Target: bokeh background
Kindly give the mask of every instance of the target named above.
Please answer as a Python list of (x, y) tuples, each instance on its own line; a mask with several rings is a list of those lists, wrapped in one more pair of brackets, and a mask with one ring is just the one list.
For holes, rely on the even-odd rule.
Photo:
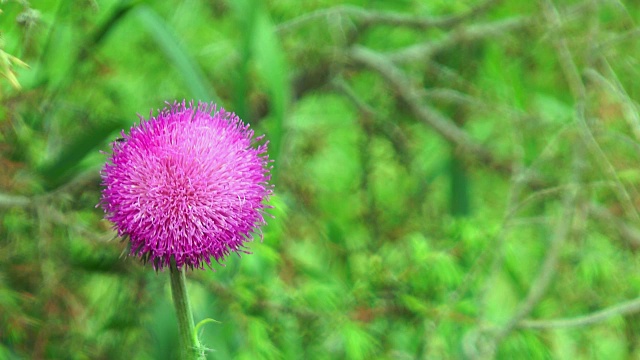
[(251, 255), (232, 256), (221, 267), (188, 273), (188, 283), (196, 320), (216, 319), (200, 327), (200, 338), (215, 359), (640, 359), (640, 116), (637, 102), (640, 90), (640, 4), (631, 0), (444, 1), (228, 0), (142, 1), (130, 0), (0, 0), (0, 311), (0, 359), (175, 359), (177, 330), (167, 276), (126, 256), (126, 242), (120, 241), (96, 204), (100, 196), (100, 170), (118, 133), (175, 99), (213, 101), (234, 112), (269, 138), (276, 190), (263, 240), (250, 243)]

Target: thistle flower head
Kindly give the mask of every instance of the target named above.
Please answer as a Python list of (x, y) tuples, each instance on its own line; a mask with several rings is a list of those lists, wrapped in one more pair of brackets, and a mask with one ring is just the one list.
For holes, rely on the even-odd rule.
[(269, 185), (270, 169), (266, 143), (258, 144), (264, 136), (254, 137), (254, 132), (235, 115), (210, 104), (187, 105), (184, 101), (165, 108), (154, 117), (152, 112), (148, 120), (141, 117), (139, 125), (132, 126), (129, 135), (122, 131), (122, 138), (113, 143), (113, 151), (101, 172), (103, 188), (101, 202), (106, 218), (112, 222), (120, 235), (129, 237), (131, 254), (152, 263), (155, 269), (163, 270), (175, 258), (176, 267), (203, 268), (204, 264), (211, 265), (211, 258), (219, 262), (232, 252), (243, 251), (245, 241), (252, 241), (252, 235), (265, 223), (263, 210), (273, 188)]

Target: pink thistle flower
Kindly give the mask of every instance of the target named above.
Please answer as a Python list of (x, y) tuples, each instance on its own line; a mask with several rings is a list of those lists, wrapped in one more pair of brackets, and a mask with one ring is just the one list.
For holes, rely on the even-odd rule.
[(254, 132), (235, 115), (210, 104), (198, 103), (197, 107), (184, 101), (165, 108), (154, 118), (152, 111), (148, 120), (141, 117), (140, 124), (132, 127), (129, 135), (122, 131), (122, 138), (112, 143), (113, 151), (101, 172), (103, 187), (101, 201), (107, 219), (114, 223), (119, 235), (129, 237), (130, 253), (152, 263), (156, 270), (169, 266), (173, 257), (178, 267), (203, 268), (205, 263), (210, 267), (212, 256), (219, 264), (229, 253), (243, 251), (244, 243), (253, 239), (252, 235), (265, 223), (264, 216), (265, 203), (272, 193), (267, 144), (256, 145), (264, 136), (254, 137)]

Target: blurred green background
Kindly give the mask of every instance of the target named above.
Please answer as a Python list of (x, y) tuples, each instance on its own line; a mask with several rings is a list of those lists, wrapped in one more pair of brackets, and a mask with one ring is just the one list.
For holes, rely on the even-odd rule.
[(231, 256), (222, 267), (187, 274), (196, 320), (216, 319), (202, 327), (200, 337), (211, 359), (640, 359), (640, 190), (639, 39), (640, 4), (634, 1), (562, 0), (517, 1), (443, 0), (364, 1), (232, 0), (141, 1), (91, 0), (2, 0), (0, 8), (0, 359), (175, 359), (178, 331), (170, 298), (168, 276), (125, 256), (126, 243), (118, 240), (99, 207), (101, 169), (113, 139), (166, 101), (192, 99), (217, 102), (269, 137), (276, 192), (263, 240), (249, 244), (252, 255)]

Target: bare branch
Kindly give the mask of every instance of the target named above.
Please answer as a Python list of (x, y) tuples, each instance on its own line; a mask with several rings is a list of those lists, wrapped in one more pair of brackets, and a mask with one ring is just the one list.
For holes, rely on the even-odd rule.
[(593, 69), (588, 69), (585, 71), (585, 75), (588, 79), (597, 83), (618, 98), (622, 107), (624, 117), (632, 131), (635, 137), (636, 141), (640, 141), (640, 106), (634, 101), (631, 98), (624, 88), (613, 70), (607, 61), (603, 60), (601, 62), (609, 74), (609, 78), (606, 78), (601, 74)]
[(568, 190), (564, 198), (563, 204), (564, 214), (560, 217), (553, 236), (550, 242), (549, 247), (538, 274), (532, 284), (526, 297), (521, 303), (515, 313), (507, 323), (498, 333), (495, 338), (499, 342), (515, 329), (520, 321), (530, 314), (535, 307), (543, 298), (555, 274), (561, 248), (565, 241), (569, 236), (578, 196), (577, 184)]
[(602, 52), (609, 48), (619, 44), (620, 43), (628, 41), (635, 41), (640, 34), (640, 27), (636, 27), (630, 30), (613, 35), (612, 37), (601, 43), (597, 45), (596, 49), (593, 49), (598, 52)]
[[(579, 189), (582, 189), (582, 183), (585, 164), (585, 150), (588, 146), (588, 141), (584, 141), (589, 129), (586, 124), (585, 104), (586, 90), (564, 38), (559, 37), (554, 43), (563, 70), (575, 101), (575, 117), (583, 137), (583, 142), (575, 142), (573, 148), (573, 159), (570, 186), (563, 196), (562, 205), (563, 215), (559, 217), (552, 237), (538, 273), (533, 280), (526, 296), (520, 303), (512, 316), (503, 326), (483, 339), (484, 345), (479, 352), (469, 353), (475, 357), (492, 357), (502, 341), (518, 327), (521, 321), (527, 317), (545, 296), (554, 278), (562, 247), (569, 236), (579, 232), (572, 229), (572, 226), (581, 226), (580, 230), (584, 231), (583, 226), (588, 213), (580, 206)], [(541, 0), (548, 25), (552, 28), (558, 28), (560, 23), (559, 17), (555, 8), (549, 0)], [(468, 348), (473, 350), (478, 346)]]
[(342, 78), (337, 78), (332, 81), (331, 85), (337, 90), (354, 104), (359, 111), (368, 117), (372, 117), (372, 118), (376, 116), (376, 111), (368, 104), (359, 97), (354, 90), (349, 87)]
[[(581, 78), (581, 77), (565, 39), (563, 36), (553, 36), (553, 46), (555, 47), (563, 73), (570, 88), (574, 99), (584, 99), (586, 96), (586, 90)], [(548, 23), (549, 29), (560, 29), (561, 25), (560, 16), (557, 10), (551, 1), (546, 0), (541, 2), (544, 15)]]
[(636, 249), (640, 248), (640, 230), (636, 227), (621, 219), (613, 214), (607, 208), (592, 203), (589, 207), (589, 213), (604, 224), (607, 225), (617, 232), (629, 248)]
[(388, 54), (387, 57), (392, 61), (398, 63), (405, 63), (417, 61), (425, 61), (437, 53), (455, 46), (459, 46), (462, 43), (474, 41), (492, 36), (504, 35), (513, 30), (522, 28), (530, 23), (531, 19), (527, 17), (516, 17), (492, 23), (480, 25), (475, 25), (462, 28), (458, 31), (453, 31), (450, 35), (439, 41), (430, 41), (411, 46)]
[(78, 174), (71, 179), (66, 183), (46, 195), (48, 197), (66, 194), (71, 194), (85, 191), (89, 188), (93, 188), (97, 189), (101, 181), (100, 170), (99, 168), (92, 168)]
[(0, 208), (16, 207), (23, 207), (46, 202), (54, 198), (61, 196), (66, 196), (69, 194), (80, 193), (92, 187), (98, 188), (97, 187), (100, 181), (100, 174), (98, 169), (91, 169), (78, 175), (62, 186), (47, 193), (31, 196), (11, 195), (13, 194), (0, 193)]
[(472, 105), (483, 108), (487, 106), (481, 101), (476, 97), (472, 96), (450, 88), (430, 88), (432, 89), (425, 90), (424, 93), (426, 99), (440, 101), (446, 103), (462, 105)]
[(462, 150), (465, 155), (476, 158), (500, 168), (505, 168), (510, 169), (510, 164), (506, 164), (497, 160), (492, 153), (473, 139), (465, 132), (459, 128), (451, 121), (435, 109), (425, 104), (422, 104), (421, 97), (423, 95), (410, 81), (399, 68), (394, 65), (382, 55), (360, 46), (354, 46), (349, 53), (351, 59), (366, 66), (380, 75), (388, 82), (399, 97), (408, 105), (409, 109), (414, 115), (418, 119), (432, 128), (448, 141)]
[(0, 193), (0, 207), (11, 207), (18, 206), (22, 207), (30, 205), (33, 203), (31, 198), (24, 196), (15, 195), (7, 194)]
[(368, 104), (341, 78), (336, 78), (331, 83), (332, 87), (341, 94), (351, 101), (351, 102), (363, 116), (361, 122), (368, 122), (362, 126), (366, 128), (374, 127), (375, 131), (379, 132), (387, 138), (392, 144), (404, 166), (409, 166), (411, 157), (408, 150), (408, 139), (399, 126), (394, 122), (383, 118)]
[[(599, 144), (584, 117), (578, 116), (577, 121), (578, 126), (582, 138), (590, 152), (594, 155), (599, 164), (602, 169), (610, 178), (614, 179), (617, 185), (614, 189), (615, 193), (624, 209), (626, 215), (630, 217), (635, 221), (640, 221), (640, 215), (634, 204), (630, 195), (622, 183), (613, 166)], [(573, 59), (571, 52), (565, 39), (562, 35), (554, 38), (553, 44), (558, 55), (559, 62), (571, 90), (573, 97), (583, 107), (587, 94), (587, 90), (582, 80), (580, 72)], [(544, 0), (542, 3), (543, 12), (551, 28), (560, 28), (560, 17), (557, 10), (551, 0)], [(634, 198), (639, 196), (634, 194)]]
[(521, 321), (518, 327), (528, 329), (543, 329), (566, 328), (587, 326), (596, 324), (617, 316), (626, 315), (640, 312), (640, 298), (635, 299), (585, 315), (572, 318), (568, 318), (548, 320), (525, 320)]
[(466, 20), (477, 16), (485, 12), (500, 1), (498, 0), (487, 0), (478, 6), (463, 13), (454, 15), (439, 17), (429, 17), (408, 15), (401, 13), (374, 11), (350, 5), (341, 5), (324, 9), (317, 10), (280, 24), (275, 30), (279, 33), (285, 33), (293, 30), (309, 22), (325, 18), (330, 18), (338, 16), (347, 16), (353, 19), (359, 26), (363, 27), (377, 25), (401, 26), (419, 29), (438, 28), (451, 28)]

